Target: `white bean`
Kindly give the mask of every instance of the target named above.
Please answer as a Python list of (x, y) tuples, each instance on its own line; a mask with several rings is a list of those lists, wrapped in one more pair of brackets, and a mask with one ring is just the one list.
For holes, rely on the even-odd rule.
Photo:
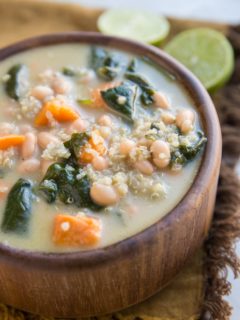
[(99, 131), (102, 137), (105, 138), (107, 138), (111, 135), (111, 131), (112, 132), (110, 127), (105, 126), (101, 126), (99, 129)]
[(21, 173), (32, 173), (37, 171), (40, 167), (40, 161), (36, 159), (32, 158), (33, 159), (29, 159), (21, 162), (18, 168), (18, 171)]
[(157, 108), (158, 107), (164, 109), (168, 109), (170, 106), (169, 100), (167, 98), (164, 94), (158, 91), (156, 91), (153, 96), (154, 102)]
[(150, 151), (155, 155), (153, 156), (157, 156), (160, 153), (165, 153), (170, 156), (170, 151), (169, 144), (166, 142), (162, 140), (157, 140), (153, 142), (151, 146)]
[(23, 159), (27, 159), (32, 157), (35, 151), (36, 145), (36, 135), (31, 132), (27, 132), (25, 136), (25, 140), (23, 144), (22, 145), (21, 150), (21, 154)]
[(178, 126), (182, 133), (187, 133), (193, 129), (194, 119), (195, 121), (195, 115), (193, 111), (188, 109), (183, 109), (179, 111), (176, 117), (176, 125)]
[(150, 149), (153, 155), (153, 161), (157, 167), (162, 168), (166, 167), (169, 164), (170, 160), (170, 148), (168, 143), (164, 141), (160, 140), (157, 140), (153, 142)]
[(52, 81), (50, 80), (54, 79), (54, 75), (55, 75), (54, 71), (51, 69), (47, 69), (45, 70), (40, 74), (40, 78), (43, 80), (48, 81)]
[(85, 84), (87, 84), (96, 78), (95, 72), (92, 70), (86, 70), (86, 73), (80, 77), (79, 82)]
[(184, 120), (181, 124), (180, 129), (183, 134), (187, 134), (189, 132), (193, 130), (193, 124), (191, 120)]
[(101, 171), (107, 168), (108, 167), (108, 163), (107, 159), (101, 156), (95, 156), (92, 161), (92, 165), (95, 170), (100, 171)]
[(153, 173), (154, 169), (150, 161), (146, 160), (140, 160), (142, 161), (137, 161), (135, 164), (135, 168), (141, 172), (142, 173), (146, 175), (151, 175)]
[(173, 124), (175, 122), (176, 118), (175, 116), (168, 112), (164, 112), (163, 114), (162, 112), (161, 118), (165, 124)]
[(55, 162), (54, 161), (43, 159), (42, 158), (41, 163), (40, 165), (42, 174), (45, 174), (47, 171), (50, 165), (51, 165)]
[(48, 132), (40, 132), (38, 135), (38, 142), (39, 146), (43, 149), (45, 149), (49, 143), (53, 142), (57, 142), (58, 140), (55, 136)]
[(86, 131), (88, 124), (86, 121), (80, 118), (78, 119), (71, 123), (71, 124), (67, 130), (68, 133), (71, 134), (75, 132), (79, 132), (80, 133)]
[(120, 143), (119, 150), (122, 155), (128, 155), (132, 149), (136, 146), (136, 143), (133, 141), (129, 139), (125, 139)]
[(106, 115), (102, 115), (98, 120), (98, 124), (103, 125), (101, 126), (105, 126), (112, 127), (112, 121), (110, 117), (111, 116)]
[(103, 206), (107, 206), (116, 204), (119, 200), (120, 198), (118, 194), (113, 186), (110, 186), (99, 183), (94, 183), (91, 188), (90, 193), (92, 199), (95, 203)]
[(164, 154), (162, 154), (159, 156), (163, 158), (153, 158), (153, 161), (156, 166), (161, 169), (167, 167), (170, 161), (170, 158), (166, 158)]
[(55, 93), (60, 94), (66, 94), (70, 92), (71, 90), (71, 86), (70, 82), (61, 77), (59, 77), (55, 79), (52, 84), (52, 87)]
[(35, 87), (31, 90), (31, 95), (35, 97), (37, 99), (42, 101), (43, 100), (53, 95), (53, 91), (50, 87), (42, 85), (39, 85)]

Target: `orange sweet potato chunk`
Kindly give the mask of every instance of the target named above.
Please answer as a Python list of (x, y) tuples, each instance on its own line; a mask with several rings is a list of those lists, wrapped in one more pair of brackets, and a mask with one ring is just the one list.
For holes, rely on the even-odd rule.
[(101, 136), (97, 129), (92, 132), (92, 133), (90, 138), (88, 142), (89, 144), (87, 148), (83, 147), (82, 150), (80, 157), (80, 161), (84, 163), (91, 163), (94, 157), (93, 153), (89, 152), (88, 153), (88, 148), (89, 148), (96, 151), (101, 156), (106, 154), (107, 150), (104, 140)]
[(8, 135), (0, 137), (0, 150), (5, 150), (11, 147), (15, 147), (21, 145), (25, 140), (25, 136), (23, 135)]
[(53, 241), (56, 245), (76, 247), (93, 246), (98, 244), (100, 240), (101, 232), (101, 225), (99, 220), (95, 218), (80, 215), (76, 216), (72, 216), (63, 214), (58, 214), (55, 218), (54, 222), (53, 237)]
[(64, 104), (57, 100), (52, 100), (45, 103), (35, 119), (35, 125), (38, 126), (44, 126), (48, 125), (49, 121), (47, 114), (48, 112), (51, 113), (54, 119), (59, 122), (70, 122), (75, 120), (80, 117), (79, 116), (72, 108)]

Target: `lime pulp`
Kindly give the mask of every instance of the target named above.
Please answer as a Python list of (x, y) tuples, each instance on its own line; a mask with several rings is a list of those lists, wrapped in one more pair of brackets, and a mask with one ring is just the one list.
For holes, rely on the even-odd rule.
[(198, 28), (189, 30), (180, 33), (171, 40), (165, 47), (165, 51), (171, 55), (182, 63), (194, 73), (198, 77), (208, 91), (212, 92), (224, 85), (229, 79), (232, 73), (234, 64), (234, 58), (232, 46), (223, 34), (215, 30), (208, 28)]
[(151, 12), (144, 12), (136, 10), (124, 9), (112, 9), (104, 12), (99, 18), (97, 22), (98, 28), (101, 32), (105, 34), (118, 36), (153, 44), (158, 43), (165, 39), (169, 32), (169, 24), (167, 20), (163, 17)]

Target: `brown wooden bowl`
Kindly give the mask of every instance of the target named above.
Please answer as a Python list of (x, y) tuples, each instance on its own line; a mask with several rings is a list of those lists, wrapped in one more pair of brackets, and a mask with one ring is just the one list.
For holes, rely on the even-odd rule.
[(184, 86), (198, 109), (208, 140), (199, 171), (191, 187), (179, 204), (163, 218), (143, 231), (122, 241), (104, 248), (81, 252), (65, 253), (52, 253), (32, 252), (11, 248), (0, 243), (0, 301), (23, 310), (50, 316), (63, 317), (84, 317), (104, 314), (119, 310), (140, 302), (151, 296), (170, 281), (183, 266), (186, 261), (201, 245), (207, 234), (211, 221), (213, 211), (221, 157), (221, 136), (218, 118), (212, 102), (207, 92), (198, 80), (183, 66), (159, 49), (128, 40), (91, 33), (72, 32), (35, 37), (12, 45), (0, 50), (0, 61), (19, 52), (38, 47), (61, 43), (82, 43), (103, 45), (131, 52), (140, 55), (144, 55), (175, 76), (180, 85)]

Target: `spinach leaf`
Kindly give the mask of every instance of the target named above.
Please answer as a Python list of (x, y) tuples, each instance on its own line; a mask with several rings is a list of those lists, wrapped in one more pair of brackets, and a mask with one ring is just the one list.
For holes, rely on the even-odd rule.
[(121, 70), (121, 62), (118, 56), (114, 54), (109, 52), (102, 48), (93, 46), (91, 49), (91, 53), (90, 66), (96, 72), (99, 77), (100, 78), (107, 81), (111, 81), (117, 77)]
[(152, 122), (150, 128), (151, 129), (156, 129), (157, 131), (161, 130), (160, 125), (156, 122)]
[(99, 77), (105, 80), (110, 81), (114, 79), (118, 76), (119, 70), (120, 72), (119, 64), (114, 56), (110, 56), (112, 57), (107, 57), (104, 62), (104, 65), (98, 69), (97, 73)]
[(66, 163), (62, 162), (53, 164), (49, 167), (45, 176), (39, 186), (39, 190), (40, 192), (48, 203), (54, 203), (57, 197), (58, 197), (60, 201), (67, 205), (71, 204), (80, 207), (84, 207), (89, 208), (93, 210), (99, 210), (103, 207), (96, 205), (92, 200), (90, 196), (90, 189), (91, 185), (88, 176), (85, 174), (79, 178), (79, 168), (70, 165)]
[[(157, 137), (159, 138), (164, 136), (164, 134), (161, 129), (161, 124), (159, 122), (155, 122), (155, 121), (151, 123), (150, 129), (155, 129), (157, 133), (156, 136)], [(171, 127), (173, 132), (178, 134), (179, 136), (181, 133), (178, 127), (177, 126), (172, 124)]]
[(71, 156), (67, 159), (63, 160), (64, 163), (70, 165), (74, 167), (79, 167), (78, 160), (78, 158), (81, 147), (85, 145), (88, 141), (90, 137), (88, 133), (84, 132), (85, 133), (73, 133), (70, 139), (64, 143), (64, 145), (70, 152)]
[(207, 140), (207, 139), (202, 131), (198, 131), (198, 137), (199, 137), (198, 141), (194, 144), (190, 145), (186, 145), (180, 144), (179, 148), (171, 153), (171, 160), (170, 165), (179, 164), (184, 165), (188, 162), (194, 159), (196, 156), (201, 150), (205, 144)]
[(62, 72), (65, 76), (72, 77), (76, 76), (76, 73), (72, 68), (68, 67), (63, 67)]
[(90, 196), (90, 188), (91, 186), (90, 181), (87, 175), (85, 175), (80, 179), (76, 180), (75, 184), (74, 185), (75, 193), (73, 193), (74, 197), (74, 200), (78, 207), (84, 207), (89, 208), (96, 211), (102, 209), (102, 206), (95, 204), (92, 200)]
[(32, 194), (32, 183), (28, 180), (20, 178), (15, 184), (10, 191), (7, 200), (6, 209), (5, 207), (4, 217), (1, 225), (1, 229), (5, 232), (13, 232), (18, 234), (22, 234), (28, 232), (29, 226), (29, 221), (31, 216), (33, 195)]
[(97, 210), (101, 209), (101, 206), (96, 205), (92, 200), (90, 196), (90, 181), (86, 175), (85, 175), (79, 179), (76, 178), (76, 172), (67, 172), (66, 167), (63, 171), (61, 176), (58, 181), (58, 187), (59, 191), (58, 194), (59, 198), (63, 203), (76, 205), (78, 207), (83, 207), (88, 208), (93, 210)]
[(101, 91), (101, 94), (104, 100), (110, 108), (119, 113), (127, 119), (131, 121), (133, 120), (135, 112), (135, 103), (137, 88), (134, 84), (134, 86), (129, 85), (129, 83), (125, 82), (120, 85), (120, 86), (113, 88), (111, 88), (105, 91)]
[(40, 184), (38, 189), (39, 191), (48, 203), (54, 203), (61, 190), (59, 190), (60, 185), (68, 184), (73, 182), (73, 176), (72, 171), (76, 170), (72, 167), (63, 163), (53, 163), (48, 169), (46, 173), (44, 178)]
[(55, 180), (58, 187), (58, 196), (61, 201), (66, 204), (70, 204), (75, 202), (72, 199), (73, 186), (75, 182), (76, 178), (77, 170), (73, 166), (66, 164), (67, 165), (63, 164), (62, 165), (61, 171), (59, 175)]
[(61, 173), (62, 169), (64, 165), (65, 164), (58, 162), (60, 163), (56, 162), (49, 166), (49, 167), (45, 175), (44, 180), (53, 180), (53, 181), (57, 179)]
[(78, 157), (79, 153), (81, 147), (87, 143), (90, 137), (88, 133), (84, 132), (82, 133), (73, 133), (70, 140), (66, 141), (64, 144), (64, 145), (70, 152), (72, 156), (77, 157)]
[(13, 99), (15, 100), (19, 100), (21, 91), (22, 91), (22, 87), (20, 79), (22, 74), (25, 69), (26, 71), (26, 66), (22, 64), (16, 64), (9, 69), (7, 73), (9, 75), (9, 79), (5, 82), (5, 90), (8, 96)]
[(100, 47), (93, 46), (92, 48), (91, 46), (90, 58), (91, 56), (90, 63), (90, 67), (91, 67), (96, 71), (101, 67), (104, 65), (104, 61), (107, 55), (107, 51)]
[(136, 72), (138, 64), (138, 62), (136, 58), (133, 58), (130, 62), (127, 68), (127, 71), (130, 72)]
[(174, 165), (185, 165), (187, 163), (187, 159), (185, 157), (179, 150), (179, 149), (175, 150), (171, 153), (171, 155), (170, 166), (172, 167)]
[(204, 135), (202, 131), (200, 131), (198, 132), (199, 140), (193, 145), (188, 146), (186, 145), (180, 145), (180, 151), (188, 161), (192, 160), (198, 153), (202, 148), (205, 143), (206, 143), (207, 139)]
[(63, 145), (71, 152), (71, 157), (67, 159), (60, 162), (53, 163), (48, 169), (45, 176), (40, 184), (38, 189), (48, 203), (52, 203), (56, 201), (58, 196), (59, 200), (66, 204), (72, 204), (78, 207), (84, 207), (89, 208), (93, 210), (99, 210), (102, 208), (93, 202), (90, 196), (90, 190), (91, 186), (90, 181), (86, 173), (81, 177), (81, 168), (77, 162), (77, 158), (81, 147), (87, 143), (89, 138), (89, 134), (85, 132), (83, 133), (73, 133), (70, 140), (66, 141)]
[(57, 195), (58, 188), (57, 185), (55, 181), (51, 179), (50, 180), (46, 179), (40, 183), (40, 184), (38, 189), (48, 203), (52, 203), (55, 202)]
[(142, 103), (147, 106), (148, 105), (152, 104), (154, 101), (153, 96), (155, 92), (155, 90), (151, 84), (143, 77), (140, 75), (133, 72), (127, 72), (126, 74), (125, 72), (125, 77), (129, 80), (138, 85), (141, 90), (140, 98)]

